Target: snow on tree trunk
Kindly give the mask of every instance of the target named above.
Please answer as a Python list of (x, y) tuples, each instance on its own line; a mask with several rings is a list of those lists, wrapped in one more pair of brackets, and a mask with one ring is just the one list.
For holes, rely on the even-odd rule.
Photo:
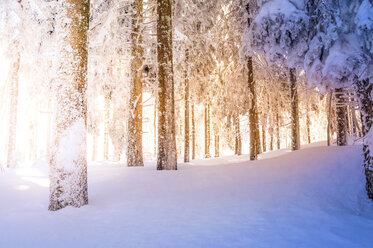
[(196, 159), (195, 158), (195, 121), (194, 108), (194, 104), (192, 104), (192, 160)]
[(8, 144), (7, 163), (7, 167), (10, 168), (15, 167), (15, 163), (16, 137), (17, 117), (18, 101), (18, 90), (19, 78), (20, 56), (20, 52), (18, 52), (14, 63), (12, 67), (11, 85), (10, 92), (10, 102), (9, 111), (8, 134)]
[(291, 123), (292, 143), (292, 150), (299, 150), (300, 148), (300, 137), (299, 116), (299, 106), (297, 88), (296, 82), (295, 69), (291, 67), (290, 72), (290, 80), (291, 100)]
[(364, 158), (364, 164), (366, 179), (366, 188), (369, 198), (373, 200), (373, 126), (373, 96), (373, 84), (369, 82), (369, 79), (365, 80), (359, 81), (355, 84), (355, 89), (360, 103), (363, 125), (362, 131), (364, 136), (365, 136), (363, 148)]
[(250, 95), (251, 102), (249, 112), (250, 135), (250, 160), (257, 160), (257, 157), (260, 152), (260, 142), (259, 123), (257, 107), (257, 98), (255, 88), (255, 83), (253, 73), (253, 66), (252, 57), (249, 57), (247, 62), (248, 68), (248, 84)]
[(142, 14), (143, 10), (143, 0), (135, 0), (133, 7), (134, 14), (132, 16), (132, 31), (131, 35), (132, 47), (131, 74), (132, 75), (130, 87), (130, 113), (128, 123), (128, 139), (127, 160), (127, 164), (129, 167), (136, 166), (144, 166), (143, 158), (142, 135), (142, 82), (143, 78), (142, 76), (143, 54), (141, 28), (143, 20)]
[(50, 201), (49, 210), (55, 211), (68, 206), (80, 207), (88, 203), (87, 171), (86, 148), (86, 88), (87, 62), (88, 58), (87, 53), (87, 33), (89, 25), (89, 8), (90, 4), (89, 0), (66, 0), (58, 2), (58, 6), (57, 25), (56, 30), (60, 36), (60, 56), (60, 68), (57, 75), (57, 82), (55, 94), (57, 107), (56, 113), (54, 146), (50, 163)]
[(206, 107), (205, 105), (205, 158), (210, 158), (210, 116), (209, 103)]
[(158, 92), (158, 146), (157, 169), (160, 170), (166, 169), (167, 170), (177, 170), (176, 132), (175, 127), (175, 114), (174, 91), (173, 65), (172, 38), (172, 0), (157, 0), (157, 12), (158, 16), (157, 27), (157, 34), (158, 78), (159, 83)]
[(185, 54), (185, 67), (186, 65), (184, 78), (185, 82), (185, 124), (184, 149), (184, 162), (189, 162), (190, 160), (190, 147), (189, 140), (190, 142), (189, 127), (189, 89), (188, 70), (188, 63), (189, 53), (188, 49), (186, 49)]
[(337, 88), (339, 89), (335, 89), (336, 105), (337, 125), (337, 145), (339, 146), (343, 146), (347, 145), (347, 105), (346, 107), (344, 96), (344, 92), (342, 88)]

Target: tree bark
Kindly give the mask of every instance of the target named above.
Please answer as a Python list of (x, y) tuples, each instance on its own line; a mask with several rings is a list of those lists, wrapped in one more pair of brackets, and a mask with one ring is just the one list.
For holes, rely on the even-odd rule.
[(127, 160), (127, 167), (140, 166), (144, 166), (143, 158), (142, 135), (142, 82), (143, 78), (142, 74), (143, 58), (142, 36), (141, 32), (143, 17), (143, 0), (135, 0), (133, 5), (132, 26), (132, 31), (131, 35), (132, 47), (131, 74), (132, 75), (130, 87), (130, 114), (128, 122), (128, 137)]
[(105, 92), (105, 110), (104, 129), (104, 160), (108, 160), (109, 158), (109, 131), (110, 113), (110, 106), (111, 96), (111, 92), (109, 91), (110, 92)]
[(299, 119), (299, 105), (297, 89), (296, 81), (295, 70), (296, 69), (292, 68), (290, 70), (290, 79), (291, 99), (291, 118), (292, 124), (291, 122), (292, 140), (292, 149), (293, 151), (301, 149), (300, 148), (300, 140)]
[(194, 104), (192, 104), (192, 160), (196, 159), (195, 158), (195, 153), (196, 155), (195, 150), (195, 119), (194, 108)]
[(255, 89), (256, 87), (253, 75), (253, 68), (252, 57), (249, 57), (247, 62), (248, 70), (248, 85), (250, 94), (251, 104), (249, 111), (249, 115), (250, 135), (250, 160), (257, 160), (257, 157), (260, 152), (260, 141), (259, 126), (259, 122), (256, 102), (257, 102), (256, 98), (257, 98)]
[(13, 62), (12, 70), (10, 96), (9, 116), (8, 129), (8, 139), (7, 168), (11, 168), (15, 167), (15, 163), (16, 137), (17, 117), (18, 101), (18, 93), (19, 79), (20, 57), (20, 52), (18, 52), (14, 64)]
[(217, 135), (215, 135), (215, 157), (219, 157), (220, 153), (219, 148), (219, 136)]
[(342, 88), (337, 88), (339, 89), (335, 89), (336, 105), (337, 125), (337, 145), (339, 146), (343, 146), (347, 145), (347, 105), (346, 107), (344, 96), (344, 92)]
[(56, 99), (57, 107), (56, 113), (54, 147), (50, 163), (50, 201), (49, 210), (58, 210), (67, 206), (80, 207), (88, 203), (87, 168), (86, 145), (87, 108), (86, 101), (87, 63), (88, 59), (87, 48), (87, 35), (89, 27), (89, 10), (90, 4), (89, 0), (68, 0), (58, 3), (58, 9), (66, 10), (60, 12), (61, 18), (56, 18), (57, 22), (56, 30), (63, 36), (60, 41), (59, 47), (61, 48), (61, 65), (57, 75)]
[(153, 122), (154, 138), (154, 158), (156, 158), (157, 154), (157, 124), (156, 126), (157, 120), (157, 107), (156, 100), (154, 100), (154, 118)]
[(160, 170), (166, 169), (167, 170), (177, 170), (177, 164), (176, 138), (175, 121), (174, 90), (173, 67), (172, 24), (172, 0), (157, 0), (157, 12), (158, 16), (157, 29), (157, 38), (158, 46), (157, 44), (158, 62), (158, 102), (159, 100), (158, 109), (158, 146), (157, 169)]
[[(369, 78), (365, 80), (359, 81), (355, 84), (355, 89), (360, 103), (362, 119), (363, 123), (362, 131), (364, 136), (368, 135), (369, 132), (372, 136), (373, 112), (373, 101), (371, 93), (373, 92), (373, 84), (369, 82)], [(368, 141), (365, 141), (363, 147), (364, 160), (363, 165), (365, 169), (366, 181), (366, 187), (367, 193), (369, 198), (373, 200), (373, 151), (371, 151), (372, 145), (371, 143), (369, 147)]]
[(210, 124), (209, 109), (209, 105), (208, 103), (206, 107), (205, 105), (205, 158), (210, 158)]
[(307, 106), (306, 121), (307, 132), (308, 144), (312, 143), (311, 142), (311, 136), (310, 129), (311, 123), (309, 113), (309, 106)]
[(265, 152), (266, 152), (267, 147), (266, 146), (266, 127), (267, 117), (265, 114), (263, 118), (262, 129), (262, 151)]
[(190, 161), (190, 147), (189, 140), (190, 142), (189, 125), (189, 89), (188, 70), (188, 66), (189, 53), (188, 49), (186, 49), (185, 54), (185, 67), (186, 65), (184, 78), (185, 80), (185, 124), (184, 149), (184, 162), (186, 163)]
[(277, 102), (275, 110), (276, 114), (275, 113), (276, 117), (275, 115), (276, 121), (276, 133), (277, 149), (280, 149), (281, 148), (280, 131), (280, 122), (279, 107), (278, 108), (279, 103), (278, 96), (277, 98)]
[(240, 127), (240, 119), (238, 114), (234, 114), (234, 120), (235, 136), (235, 155), (242, 155), (242, 143)]
[(333, 96), (333, 91), (330, 91), (329, 95), (328, 93), (328, 97), (327, 102), (328, 100), (327, 107), (327, 116), (328, 120), (327, 129), (327, 146), (330, 146), (331, 142), (331, 133), (330, 135), (331, 129), (331, 110), (332, 112), (331, 106), (332, 108), (331, 104)]

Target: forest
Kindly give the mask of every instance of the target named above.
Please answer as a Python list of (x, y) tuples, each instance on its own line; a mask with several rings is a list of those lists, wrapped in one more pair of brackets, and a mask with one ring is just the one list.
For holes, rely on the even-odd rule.
[(33, 0), (0, 0), (0, 247), (370, 247), (373, 241), (373, 137), (373, 0)]

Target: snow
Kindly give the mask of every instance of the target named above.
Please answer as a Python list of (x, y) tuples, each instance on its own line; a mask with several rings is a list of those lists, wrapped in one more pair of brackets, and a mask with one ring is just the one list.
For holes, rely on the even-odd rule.
[(291, 152), (285, 149), (262, 154), (261, 160), (251, 162), (247, 160), (247, 155), (204, 160), (195, 160), (189, 165), (180, 165), (178, 171), (155, 171), (155, 163), (149, 162), (144, 168), (127, 168), (122, 165), (106, 162), (91, 163), (89, 167), (89, 188), (90, 200), (89, 205), (78, 209), (69, 207), (56, 212), (48, 212), (48, 169), (42, 162), (0, 174), (0, 242), (0, 247), (190, 247), (371, 247), (373, 240), (371, 233), (373, 226), (373, 206), (366, 196), (362, 168), (361, 146), (329, 147), (319, 143), (296, 152)]
[(85, 143), (86, 137), (84, 119), (79, 118), (66, 130), (62, 136), (58, 147), (58, 151), (56, 153), (56, 169), (64, 169), (65, 171), (72, 172), (76, 169), (76, 162), (80, 159), (81, 155), (80, 153), (85, 150), (86, 142)]

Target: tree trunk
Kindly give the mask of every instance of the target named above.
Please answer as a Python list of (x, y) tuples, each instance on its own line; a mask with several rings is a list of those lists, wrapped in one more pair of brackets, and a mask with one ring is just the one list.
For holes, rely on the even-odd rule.
[(270, 135), (270, 147), (269, 148), (271, 152), (273, 150), (274, 136), (273, 132), (273, 128), (271, 126)]
[(281, 148), (280, 131), (280, 120), (279, 109), (278, 104), (279, 106), (279, 101), (277, 97), (277, 102), (275, 110), (276, 114), (276, 133), (277, 149), (280, 149)]
[(219, 148), (219, 136), (217, 135), (215, 135), (215, 157), (219, 157), (220, 153)]
[(7, 163), (7, 167), (10, 168), (15, 167), (15, 163), (16, 137), (17, 117), (18, 101), (18, 94), (19, 78), (20, 56), (20, 52), (18, 52), (16, 59), (12, 67), (11, 85), (10, 92), (9, 118), (8, 127), (8, 148)]
[(157, 109), (156, 98), (154, 101), (154, 118), (153, 122), (154, 138), (154, 158), (156, 158), (157, 154), (157, 125), (156, 127), (157, 119)]
[(189, 140), (190, 142), (189, 127), (189, 89), (188, 70), (188, 63), (189, 53), (188, 49), (186, 49), (185, 54), (185, 58), (186, 62), (185, 74), (184, 79), (185, 77), (185, 127), (184, 146), (184, 162), (186, 163), (190, 161), (190, 147)]
[[(360, 81), (356, 83), (355, 88), (360, 103), (362, 119), (363, 121), (363, 126), (362, 131), (364, 136), (369, 135), (373, 135), (372, 131), (373, 117), (373, 101), (371, 93), (373, 92), (373, 84), (369, 82), (369, 79), (365, 79), (367, 80)], [(369, 139), (366, 139), (363, 146), (364, 160), (364, 164), (366, 179), (366, 188), (369, 198), (373, 200), (373, 151), (371, 151), (373, 144), (369, 143)], [(370, 140), (372, 139), (370, 136)]]
[(265, 114), (263, 118), (262, 129), (262, 151), (265, 152), (266, 152), (266, 127), (267, 117)]
[(344, 96), (344, 92), (342, 88), (337, 88), (339, 89), (335, 89), (336, 105), (337, 125), (337, 145), (339, 146), (343, 146), (347, 145), (347, 105), (346, 107)]
[(196, 159), (195, 158), (195, 121), (194, 108), (194, 104), (192, 104), (192, 160)]
[(140, 166), (144, 166), (143, 158), (142, 135), (142, 82), (143, 78), (142, 73), (143, 57), (142, 36), (141, 31), (143, 19), (142, 13), (143, 11), (143, 0), (135, 0), (133, 6), (134, 13), (132, 17), (132, 31), (131, 35), (132, 47), (131, 74), (132, 75), (130, 87), (130, 114), (128, 122), (128, 137), (127, 160), (127, 167)]
[(210, 158), (210, 125), (209, 108), (209, 103), (206, 107), (205, 105), (205, 158)]
[(89, 0), (68, 0), (60, 3), (57, 9), (65, 9), (58, 14), (64, 16), (55, 19), (61, 21), (57, 23), (56, 30), (64, 37), (60, 39), (61, 57), (61, 65), (57, 75), (57, 85), (55, 95), (57, 108), (55, 126), (56, 134), (54, 140), (54, 148), (50, 163), (50, 201), (49, 210), (57, 210), (69, 206), (80, 207), (88, 203), (87, 170), (86, 147), (86, 128), (87, 122), (86, 87), (87, 63), (88, 59), (87, 48), (87, 36), (89, 25), (89, 10), (90, 4)]
[(247, 62), (248, 68), (248, 85), (250, 94), (251, 104), (249, 111), (249, 115), (250, 135), (250, 160), (257, 160), (257, 157), (260, 152), (260, 141), (259, 126), (259, 122), (256, 101), (257, 103), (256, 97), (257, 99), (255, 88), (256, 87), (253, 75), (253, 68), (252, 57), (249, 57)]
[(298, 98), (297, 87), (296, 82), (295, 69), (291, 67), (290, 71), (290, 75), (291, 103), (291, 121), (292, 141), (292, 149), (293, 151), (301, 149), (300, 148), (300, 140), (299, 119), (299, 108), (298, 103), (299, 105)]
[(242, 142), (240, 128), (240, 121), (239, 116), (238, 114), (234, 114), (234, 120), (235, 136), (235, 155), (242, 155)]
[(309, 113), (309, 106), (307, 106), (306, 121), (307, 132), (308, 144), (312, 143), (311, 142), (311, 136), (310, 129), (311, 123)]
[(105, 95), (105, 110), (104, 129), (104, 160), (108, 160), (109, 158), (109, 131), (110, 113), (110, 108), (111, 92), (106, 92)]
[(172, 0), (157, 0), (157, 11), (158, 15), (157, 30), (157, 38), (158, 46), (157, 44), (158, 62), (158, 79), (159, 83), (158, 90), (158, 140), (158, 146), (157, 169), (160, 170), (166, 169), (167, 170), (177, 170), (177, 164), (176, 138), (175, 121), (174, 90), (173, 68), (172, 23)]
[(333, 91), (329, 91), (331, 92), (329, 93), (327, 101), (328, 101), (327, 106), (327, 116), (328, 120), (327, 129), (327, 146), (330, 146), (331, 140), (331, 133), (330, 135), (331, 127), (331, 110), (332, 112), (331, 107), (332, 107), (331, 104), (333, 96)]

